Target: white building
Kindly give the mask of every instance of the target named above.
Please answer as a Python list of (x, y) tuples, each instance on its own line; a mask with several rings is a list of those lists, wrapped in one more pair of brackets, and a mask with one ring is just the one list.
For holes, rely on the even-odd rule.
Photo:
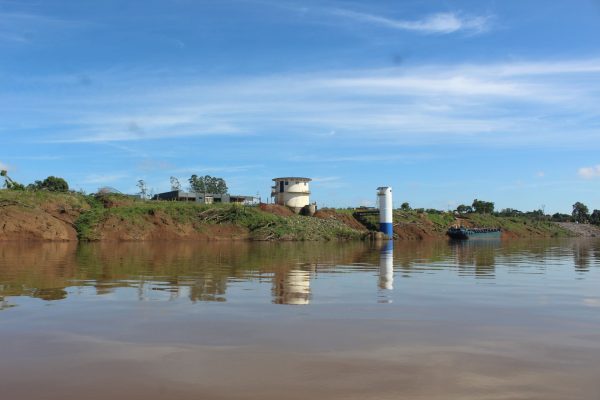
[(274, 183), (271, 194), (276, 204), (287, 206), (291, 208), (296, 212), (300, 212), (304, 207), (310, 205), (310, 191), (309, 186), (310, 178), (296, 177), (282, 177), (273, 179)]

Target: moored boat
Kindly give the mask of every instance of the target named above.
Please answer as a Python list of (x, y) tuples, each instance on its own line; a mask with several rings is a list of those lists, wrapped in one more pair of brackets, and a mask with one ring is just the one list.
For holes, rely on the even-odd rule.
[(491, 238), (501, 238), (501, 228), (469, 228), (460, 226), (462, 227), (452, 227), (448, 229), (447, 234), (450, 238), (455, 239), (464, 240), (468, 239)]

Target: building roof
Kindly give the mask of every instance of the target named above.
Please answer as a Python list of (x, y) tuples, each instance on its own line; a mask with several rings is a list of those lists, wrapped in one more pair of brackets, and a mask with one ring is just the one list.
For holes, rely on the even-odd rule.
[(293, 180), (298, 181), (302, 181), (309, 182), (313, 180), (311, 178), (301, 177), (280, 177), (278, 178), (274, 178), (271, 180), (276, 181), (286, 180), (291, 181)]

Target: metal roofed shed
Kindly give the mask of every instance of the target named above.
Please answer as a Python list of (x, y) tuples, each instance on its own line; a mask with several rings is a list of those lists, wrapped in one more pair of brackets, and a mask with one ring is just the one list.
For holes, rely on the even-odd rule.
[(247, 205), (256, 205), (259, 203), (259, 199), (255, 196), (224, 194), (219, 194), (186, 192), (178, 190), (157, 194), (151, 199), (155, 200), (178, 201), (184, 201), (195, 202), (204, 204), (225, 203), (235, 203)]

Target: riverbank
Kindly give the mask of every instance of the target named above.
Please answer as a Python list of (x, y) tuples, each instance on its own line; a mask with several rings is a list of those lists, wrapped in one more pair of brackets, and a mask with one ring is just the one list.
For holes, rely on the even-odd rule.
[[(454, 225), (461, 225), (467, 227), (494, 228), (501, 228), (503, 239), (522, 238), (551, 238), (579, 236), (575, 233), (562, 227), (556, 223), (543, 219), (530, 218), (526, 216), (502, 217), (489, 214), (483, 214), (471, 213), (458, 216), (451, 212), (424, 212), (417, 210), (403, 211), (394, 209), (394, 233), (399, 239), (408, 240), (445, 239), (447, 229)], [(378, 215), (368, 215), (361, 217), (359, 212), (358, 218), (371, 229), (376, 229), (378, 222)]]
[(569, 222), (561, 222), (557, 224), (563, 228), (573, 233), (574, 235), (582, 237), (600, 237), (600, 227), (588, 224), (584, 224)]
[(367, 233), (366, 229), (355, 229), (337, 220), (305, 217), (296, 215), (284, 207), (265, 205), (258, 207), (246, 207), (234, 204), (214, 205), (204, 205), (193, 203), (158, 201), (144, 201), (126, 196), (112, 195), (95, 197), (72, 193), (0, 191), (0, 240), (86, 241), (219, 240), (256, 240), (263, 241), (278, 240), (301, 241), (328, 240), (351, 240), (363, 238)]
[[(314, 217), (299, 216), (282, 206), (262, 204), (253, 208), (234, 204), (204, 205), (193, 203), (158, 201), (143, 201), (131, 197), (116, 195), (98, 196), (87, 196), (77, 193), (57, 193), (42, 191), (14, 191), (2, 190), (0, 194), (0, 241), (24, 240), (51, 241), (143, 241), (212, 240), (299, 241), (360, 240), (369, 236), (370, 231), (377, 229), (377, 215), (362, 217), (353, 210), (341, 210), (327, 209), (319, 210)], [(394, 232), (398, 239), (407, 240), (444, 239), (447, 227), (457, 223), (467, 226), (502, 227), (505, 237), (557, 237), (574, 236), (572, 232), (552, 222), (521, 217), (496, 217), (491, 215), (471, 214), (457, 218), (451, 213), (428, 213), (413, 211), (404, 212), (397, 210), (394, 214)]]

